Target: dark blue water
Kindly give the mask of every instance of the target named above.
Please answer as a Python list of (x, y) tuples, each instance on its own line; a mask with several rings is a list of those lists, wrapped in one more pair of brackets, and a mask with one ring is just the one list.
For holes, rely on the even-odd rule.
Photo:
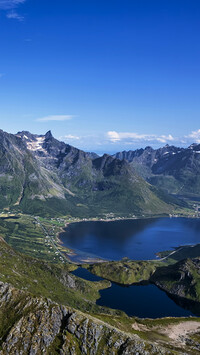
[(142, 318), (153, 318), (170, 317), (168, 316), (177, 317), (186, 317), (194, 315), (192, 312), (177, 305), (172, 299), (168, 297), (166, 293), (162, 291), (154, 285), (140, 286), (130, 286), (126, 287), (122, 286), (112, 283), (111, 288), (105, 289), (100, 291), (101, 298), (95, 302), (99, 305), (122, 310), (130, 316), (134, 316)]
[[(172, 299), (168, 297), (166, 293), (162, 291), (154, 285), (140, 286), (132, 285), (127, 287), (112, 283), (111, 287), (100, 291), (101, 298), (97, 300), (97, 304), (101, 306), (105, 306), (110, 308), (117, 309), (124, 311), (127, 315), (132, 316), (143, 318), (158, 318), (170, 316), (177, 317), (186, 317), (200, 314), (200, 309), (187, 310), (187, 303), (182, 304), (182, 307), (176, 304)], [(103, 280), (102, 278), (93, 274), (87, 270), (83, 268), (79, 268), (72, 272), (74, 275), (90, 281), (98, 281)]]
[(93, 274), (86, 269), (82, 268), (79, 268), (71, 272), (74, 275), (89, 281), (99, 281), (104, 279), (98, 276)]
[[(158, 218), (160, 219), (127, 220), (123, 221), (103, 222), (84, 222), (71, 224), (61, 236), (61, 238), (65, 246), (70, 247), (76, 251), (78, 255), (74, 257), (77, 260), (87, 256), (96, 256), (114, 260), (118, 260), (126, 256), (132, 259), (138, 260), (155, 258), (155, 253), (164, 250), (172, 249), (181, 245), (200, 243), (200, 220), (195, 219), (177, 218)], [(131, 286), (125, 287), (112, 283), (112, 287), (100, 291), (101, 298), (97, 300), (97, 304), (124, 311), (130, 316), (157, 318), (168, 316), (181, 316), (200, 315), (199, 306), (184, 302), (177, 304), (178, 301), (174, 302), (166, 293), (162, 291), (154, 285), (140, 286)], [(79, 268), (73, 272), (75, 275), (91, 281), (98, 281), (100, 278), (92, 274), (85, 269)]]
[(157, 219), (148, 219), (128, 220), (108, 222), (88, 222), (72, 223), (66, 228), (66, 232), (61, 234), (60, 237), (64, 245), (74, 250), (78, 255), (71, 258), (76, 262), (88, 256), (93, 257), (95, 256), (111, 260), (119, 260), (125, 257), (137, 260), (155, 259), (157, 252), (172, 249), (181, 245), (194, 244), (200, 243), (200, 220), (196, 219), (176, 218), (159, 218)]

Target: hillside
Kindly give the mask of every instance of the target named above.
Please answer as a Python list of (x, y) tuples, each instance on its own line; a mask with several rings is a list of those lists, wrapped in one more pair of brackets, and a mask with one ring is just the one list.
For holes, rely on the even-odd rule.
[(147, 146), (145, 149), (140, 149), (133, 151), (125, 151), (114, 154), (114, 157), (121, 160), (125, 159), (131, 166), (135, 168), (138, 173), (147, 181), (155, 186), (164, 190), (169, 193), (178, 194), (176, 195), (200, 196), (200, 144), (193, 144), (186, 148), (180, 148), (167, 145), (162, 148), (156, 149)]
[[(20, 254), (7, 245), (4, 240), (0, 238), (0, 251), (1, 255), (0, 264), (0, 355), (15, 354), (70, 354), (74, 355), (83, 354), (93, 355), (108, 354), (118, 355), (127, 354), (195, 354), (199, 346), (199, 338), (198, 331), (200, 322), (197, 318), (183, 319), (176, 319), (172, 318), (151, 320), (132, 318), (126, 316), (123, 312), (95, 305), (95, 301), (99, 296), (98, 290), (109, 286), (109, 281), (92, 282), (84, 280), (70, 274), (70, 269), (76, 267), (68, 264), (62, 265), (54, 265)], [(188, 324), (189, 331), (182, 336), (180, 330), (175, 343), (170, 331), (176, 327), (182, 327), (186, 329)], [(168, 335), (165, 329), (169, 329)]]
[(151, 278), (152, 281), (158, 286), (166, 291), (170, 294), (184, 299), (191, 300), (195, 302), (198, 309), (198, 314), (200, 311), (200, 257), (192, 259), (185, 259), (178, 262), (172, 265), (160, 268), (157, 269)]
[(144, 180), (129, 163), (105, 154), (101, 157), (80, 150), (57, 140), (53, 137), (50, 131), (43, 135), (34, 135), (25, 131), (19, 132), (15, 135), (0, 131), (0, 185), (1, 189), (0, 208), (8, 208), (32, 214), (53, 216), (58, 215), (67, 215), (83, 217), (98, 216), (104, 216), (110, 213), (121, 216), (162, 214), (171, 213), (176, 205), (176, 201), (163, 194)]
[[(135, 334), (126, 333), (96, 318), (73, 309), (42, 298), (38, 298), (31, 295), (26, 292), (18, 290), (9, 285), (0, 282), (0, 301), (1, 299), (0, 314), (4, 315), (0, 321), (0, 332), (3, 340), (1, 344), (0, 355), (11, 354), (70, 354), (74, 355), (81, 354), (111, 354), (130, 354), (172, 354), (168, 348), (168, 344), (158, 345), (140, 338)], [(181, 354), (181, 351), (173, 351), (174, 354)]]

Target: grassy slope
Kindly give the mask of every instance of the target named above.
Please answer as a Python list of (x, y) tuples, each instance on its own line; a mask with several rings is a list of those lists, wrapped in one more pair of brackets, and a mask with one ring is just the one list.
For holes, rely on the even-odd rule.
[(155, 284), (162, 289), (175, 296), (186, 299), (190, 301), (193, 301), (200, 305), (200, 257), (190, 259), (185, 259), (177, 262), (171, 259), (164, 261), (166, 262), (156, 261), (121, 261), (100, 263), (84, 266), (90, 271), (95, 274), (117, 283), (125, 285), (147, 281)]
[[(19, 215), (17, 216), (7, 215), (7, 217), (0, 215), (0, 235), (4, 236), (6, 242), (10, 245), (16, 250), (25, 254), (48, 261), (55, 262), (59, 262), (59, 256), (55, 255), (55, 251), (45, 240), (45, 234), (41, 226), (37, 224), (36, 220), (32, 217), (27, 215)], [(55, 230), (54, 234), (59, 231), (59, 226)], [(50, 228), (53, 225), (49, 225), (48, 232), (51, 232)]]
[(178, 248), (176, 248), (176, 253), (172, 254), (171, 255), (172, 251), (170, 250), (171, 251), (167, 251), (159, 252), (158, 254), (160, 258), (164, 257), (168, 257), (167, 258), (168, 263), (173, 263), (184, 259), (191, 258), (195, 258), (200, 256), (200, 244), (196, 244), (196, 245), (183, 246)]
[[(0, 242), (0, 251), (1, 255), (0, 262), (0, 281), (8, 282), (17, 288), (12, 291), (12, 298), (7, 302), (6, 309), (0, 306), (0, 335), (4, 339), (13, 325), (23, 317), (27, 317), (28, 323), (35, 313), (34, 306), (37, 302), (31, 301), (34, 299), (32, 295), (39, 297), (41, 296), (71, 307), (75, 307), (80, 310), (87, 311), (87, 314), (79, 314), (82, 318), (81, 322), (92, 315), (98, 320), (103, 321), (103, 326), (111, 329), (116, 335), (116, 341), (119, 340), (118, 330), (122, 331), (124, 336), (128, 336), (128, 334), (136, 334), (139, 336), (138, 341), (146, 341), (150, 342), (146, 346), (146, 350), (151, 351), (151, 342), (167, 347), (173, 355), (176, 348), (168, 342), (167, 336), (162, 334), (163, 329), (172, 324), (181, 322), (187, 322), (187, 319), (182, 319), (176, 320), (171, 318), (160, 320), (141, 320), (126, 316), (123, 312), (116, 311), (96, 306), (95, 301), (98, 296), (98, 290), (107, 287), (108, 283), (106, 281), (100, 282), (91, 282), (82, 280), (74, 277), (76, 281), (76, 289), (71, 289), (63, 283), (63, 273), (65, 276), (71, 267), (70, 265), (61, 266), (57, 266), (34, 259), (16, 252), (2, 240)], [(51, 354), (55, 354), (59, 351), (59, 347), (63, 345), (59, 334), (49, 350)], [(138, 329), (134, 330), (133, 324), (137, 325)], [(19, 289), (26, 292), (18, 292)], [(46, 313), (47, 308), (43, 309)], [(110, 349), (108, 345), (108, 354)], [(177, 348), (179, 354), (180, 348)], [(192, 318), (193, 321), (198, 319)], [(71, 337), (75, 340), (73, 336), (69, 335)]]
[[(37, 349), (36, 353), (43, 353), (51, 355), (58, 354), (62, 347), (63, 353), (70, 354), (68, 353), (81, 354), (86, 353), (85, 349), (87, 349), (87, 354), (102, 354), (109, 355), (110, 353), (117, 355), (122, 354), (122, 350), (127, 354), (181, 354), (186, 351), (188, 347), (181, 348), (170, 343), (168, 337), (162, 333), (165, 327), (179, 323), (179, 321), (174, 319), (158, 320), (147, 320), (146, 325), (144, 320), (137, 320), (126, 317), (119, 316), (119, 317), (102, 314), (96, 314), (95, 317), (67, 307), (64, 307), (43, 298), (37, 298), (29, 293), (5, 285), (4, 289), (10, 297), (4, 297), (5, 293), (1, 294), (0, 321), (0, 338), (1, 336), (0, 349), (2, 355), (19, 352), (24, 354), (28, 353), (27, 349)], [(197, 345), (199, 340), (198, 335), (195, 333)], [(137, 324), (139, 330), (135, 330), (133, 326)], [(189, 354), (196, 354), (192, 350)], [(180, 320), (184, 322), (188, 321), (184, 319)]]
[(154, 187), (145, 182), (145, 181), (128, 167), (121, 168), (120, 173), (114, 169), (108, 172), (104, 172), (105, 176), (103, 175), (102, 171), (94, 170), (92, 175), (90, 168), (83, 170), (82, 169), (78, 175), (71, 177), (71, 183), (70, 188), (80, 199), (81, 205), (80, 207), (85, 208), (85, 215), (101, 216), (104, 214), (111, 212), (119, 216), (125, 216), (133, 214), (140, 216), (143, 214), (147, 215), (160, 214), (170, 214), (177, 206), (177, 201), (173, 200), (169, 197), (160, 192)]
[(95, 309), (97, 312), (99, 307), (94, 304), (99, 295), (98, 291), (109, 286), (108, 281), (92, 282), (77, 278), (69, 274), (69, 271), (75, 267), (69, 264), (61, 265), (53, 265), (24, 255), (17, 252), (1, 239), (0, 242), (0, 251), (1, 255), (0, 262), (0, 281), (11, 283), (15, 288), (26, 290), (37, 296), (41, 296), (49, 298), (54, 301), (67, 305), (77, 307), (83, 310), (90, 310)]
[(94, 264), (85, 266), (88, 270), (97, 275), (105, 278), (111, 281), (122, 284), (126, 285), (130, 285), (134, 283), (138, 283), (144, 281), (148, 281), (153, 273), (155, 272), (156, 268), (160, 266), (160, 262), (146, 261), (115, 261), (111, 262), (98, 263)]
[(190, 300), (200, 303), (200, 256), (199, 258), (189, 259), (185, 259), (178, 262), (172, 265), (165, 267), (157, 269), (153, 275), (152, 274), (151, 280), (157, 285), (166, 291), (173, 295), (181, 297)]
[[(108, 286), (107, 281), (99, 282), (91, 282), (80, 279), (73, 276), (76, 285), (75, 289), (71, 289), (65, 282), (67, 273), (75, 266), (67, 264), (61, 264), (53, 265), (44, 261), (46, 255), (51, 261), (51, 254), (47, 252), (37, 255), (43, 259), (42, 261), (23, 255), (15, 251), (4, 242), (0, 240), (0, 251), (1, 255), (0, 262), (0, 281), (8, 282), (19, 289), (24, 289), (37, 296), (44, 296), (62, 304), (69, 305), (88, 312), (106, 323), (125, 332), (137, 334), (144, 340), (167, 342), (167, 337), (160, 334), (160, 329), (176, 322), (179, 323), (180, 319), (153, 320), (150, 321), (146, 320), (141, 321), (127, 316), (122, 312), (111, 310), (96, 306), (95, 302), (99, 295), (98, 290)], [(41, 233), (41, 229), (37, 224), (33, 224), (34, 218), (27, 216), (21, 216), (20, 219), (0, 219), (0, 230), (1, 234), (6, 234), (10, 242), (21, 251), (25, 242), (26, 253), (30, 254), (36, 244), (39, 250), (43, 245), (44, 251), (46, 247), (43, 243), (44, 236)], [(122, 281), (122, 283), (130, 283), (148, 279), (155, 269), (160, 263), (158, 262), (149, 264), (148, 262), (129, 262), (124, 260), (123, 262), (116, 262), (95, 265), (104, 268), (100, 271), (107, 274), (100, 275), (109, 278), (115, 281)], [(7, 316), (2, 317), (3, 323), (0, 321), (0, 332), (8, 322), (15, 322), (16, 316), (9, 307), (6, 312)], [(63, 225), (62, 222), (43, 220), (41, 219), (46, 228), (50, 230), (57, 225), (58, 230)], [(136, 330), (132, 328), (132, 324), (136, 322), (139, 325), (143, 325), (148, 328)], [(18, 229), (13, 228), (17, 222)], [(40, 245), (36, 243), (37, 237)], [(188, 319), (181, 319), (182, 322)], [(127, 273), (127, 268), (131, 269)]]
[[(63, 221), (50, 220), (40, 218), (36, 221), (34, 217), (26, 216), (12, 217), (8, 215), (8, 217), (0, 217), (0, 235), (4, 235), (5, 239), (14, 249), (24, 253), (28, 256), (33, 256), (42, 260), (57, 264), (61, 268), (68, 264), (64, 264), (58, 252), (68, 251), (61, 246), (57, 247), (57, 242), (55, 249), (53, 244), (45, 237), (47, 233), (52, 236), (54, 241), (57, 241), (55, 236), (65, 224)], [(123, 284), (131, 284), (150, 280), (156, 283), (156, 280), (161, 281), (162, 269), (166, 275), (170, 275), (170, 277), (165, 278), (165, 285), (162, 278), (162, 284), (164, 288), (167, 288), (169, 284), (169, 278), (171, 283), (173, 287), (173, 278), (176, 274), (180, 277), (179, 273), (177, 274), (177, 267), (176, 261), (184, 259), (188, 254), (192, 258), (200, 256), (200, 246), (198, 245), (193, 247), (188, 246), (178, 249), (177, 252), (169, 256), (164, 262), (156, 261), (132, 261), (126, 260), (93, 264), (94, 265), (85, 265), (89, 270), (95, 274), (111, 281)], [(184, 294), (184, 297), (191, 299), (200, 299), (200, 289), (198, 271), (195, 275), (195, 267), (191, 268), (193, 278), (196, 282), (197, 286), (195, 290), (198, 294), (192, 298), (189, 291), (188, 295)], [(2, 265), (2, 269), (5, 268), (7, 261)], [(21, 278), (27, 281), (25, 275)], [(38, 225), (38, 221), (43, 224)], [(30, 276), (32, 280), (34, 275)], [(10, 266), (6, 269), (9, 270)], [(7, 270), (4, 274), (6, 275)], [(42, 268), (42, 263), (40, 265)]]

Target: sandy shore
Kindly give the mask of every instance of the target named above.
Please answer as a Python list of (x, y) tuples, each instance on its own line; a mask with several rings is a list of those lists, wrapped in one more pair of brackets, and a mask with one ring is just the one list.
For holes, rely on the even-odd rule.
[(184, 346), (188, 337), (189, 336), (193, 334), (198, 333), (200, 332), (200, 322), (199, 322), (195, 320), (181, 321), (180, 319), (180, 323), (172, 324), (174, 323), (164, 326), (160, 326), (150, 327), (150, 328), (147, 326), (136, 322), (132, 324), (132, 328), (137, 331), (148, 332), (152, 332), (150, 331), (156, 332), (168, 337), (171, 343), (171, 344), (179, 346)]
[(185, 340), (187, 337), (188, 336), (194, 333), (196, 333), (200, 331), (200, 322), (194, 321), (188, 321), (186, 322), (181, 322), (178, 324), (170, 325), (165, 329), (166, 330), (162, 333), (166, 335), (175, 342), (183, 345), (185, 344)]

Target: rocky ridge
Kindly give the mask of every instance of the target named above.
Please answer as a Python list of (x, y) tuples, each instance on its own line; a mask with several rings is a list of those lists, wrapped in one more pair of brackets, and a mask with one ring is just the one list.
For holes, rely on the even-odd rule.
[[(14, 288), (10, 284), (0, 282), (0, 314), (6, 315), (6, 317), (1, 317), (1, 348), (0, 355), (13, 354), (28, 354), (33, 355), (45, 353), (46, 354), (54, 354), (58, 353), (75, 355), (80, 354), (89, 354), (93, 355), (98, 354), (136, 354), (140, 355), (157, 354), (171, 354), (172, 352), (163, 346), (157, 345), (147, 341), (143, 341), (139, 336), (132, 334), (127, 334), (91, 316), (87, 315), (68, 307), (56, 304), (48, 299), (34, 297), (24, 291), (20, 291)], [(172, 354), (180, 353), (175, 351)]]
[(164, 266), (157, 269), (151, 277), (150, 280), (156, 284), (157, 286), (166, 291), (170, 294), (181, 298), (193, 301), (197, 304), (200, 312), (200, 294), (199, 290), (200, 282), (200, 257), (196, 258), (190, 259), (185, 259), (178, 262), (172, 265)]
[(121, 160), (125, 160), (138, 171), (145, 180), (154, 185), (172, 194), (200, 195), (200, 181), (199, 177), (200, 169), (200, 144), (193, 144), (186, 148), (182, 148), (166, 145), (163, 147), (158, 149), (154, 149), (150, 147), (146, 147), (145, 149), (141, 149), (119, 152), (113, 156)]
[(0, 208), (10, 208), (24, 212), (39, 215), (67, 215), (82, 217), (105, 215), (111, 213), (124, 216), (131, 215), (170, 213), (176, 206), (176, 202), (161, 194), (157, 189), (146, 182), (127, 161), (118, 159), (106, 154), (101, 157), (83, 151), (55, 139), (49, 130), (45, 135), (35, 135), (25, 131), (19, 132), (15, 135), (0, 131), (0, 200)]

